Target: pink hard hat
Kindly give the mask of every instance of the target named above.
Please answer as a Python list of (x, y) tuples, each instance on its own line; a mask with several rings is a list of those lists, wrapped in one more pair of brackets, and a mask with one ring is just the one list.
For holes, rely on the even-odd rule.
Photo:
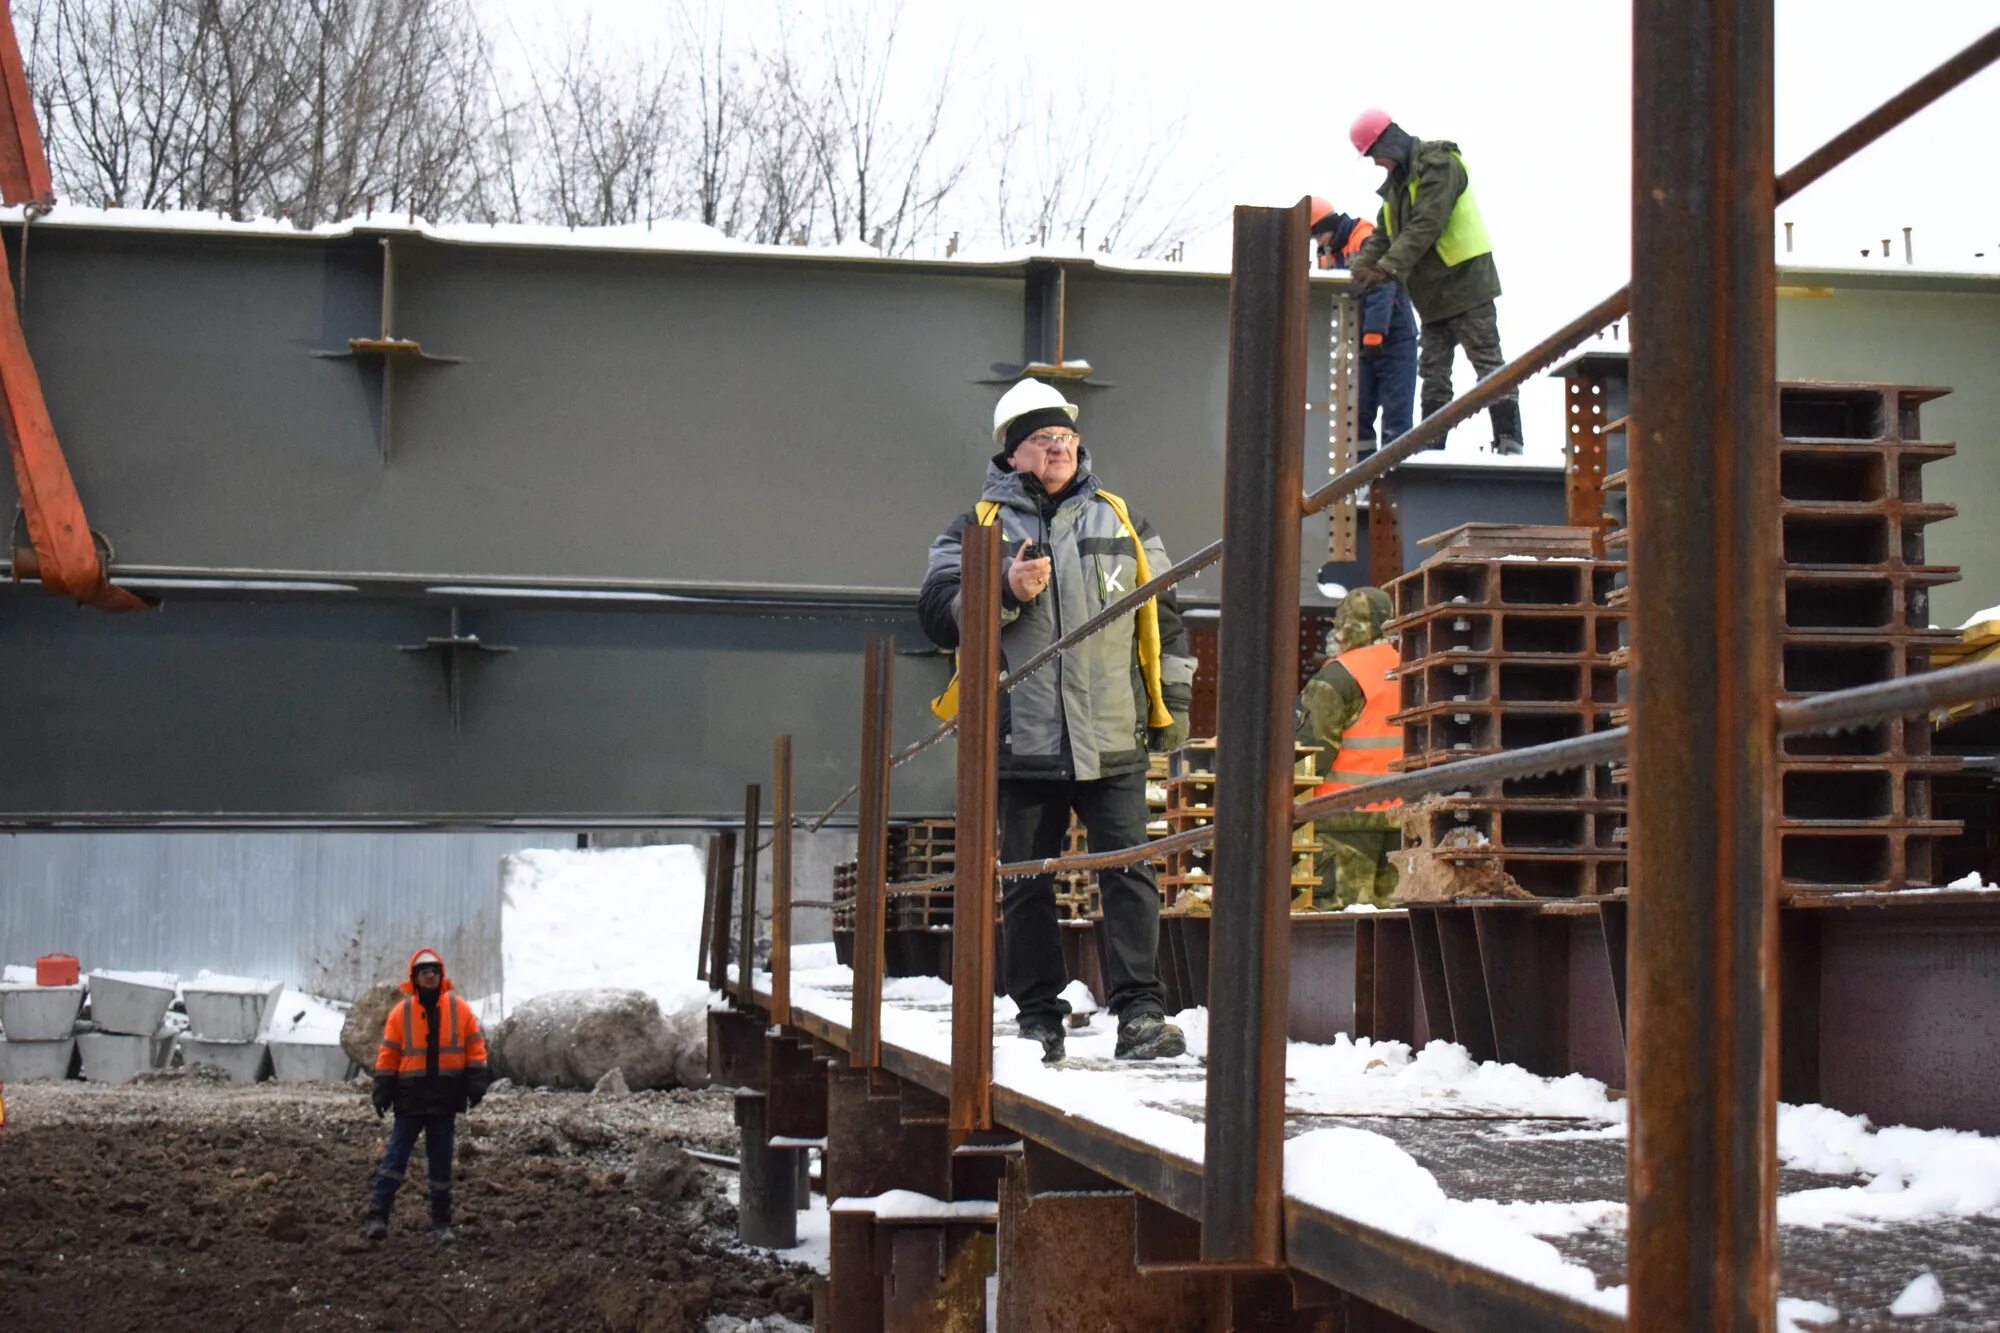
[(1355, 119), (1350, 128), (1350, 139), (1357, 153), (1365, 156), (1369, 149), (1392, 122), (1392, 117), (1385, 111), (1377, 108), (1363, 110)]

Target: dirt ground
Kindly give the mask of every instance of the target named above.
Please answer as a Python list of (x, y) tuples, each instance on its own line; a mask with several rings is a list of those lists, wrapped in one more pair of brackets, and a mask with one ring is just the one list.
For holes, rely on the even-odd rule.
[(112, 1089), (79, 1083), (10, 1086), (0, 1150), (0, 1330), (49, 1330), (428, 1330), (608, 1330), (668, 1333), (778, 1314), (809, 1323), (811, 1272), (738, 1245), (720, 1171), (692, 1163), (679, 1148), (735, 1152), (729, 1095), (680, 1091), (609, 1095), (498, 1090), (459, 1123), (456, 1246), (437, 1247), (428, 1231), (420, 1147), (385, 1243), (371, 1246), (358, 1235), (365, 1196), (387, 1130), (356, 1087), (224, 1086), (185, 1076)]

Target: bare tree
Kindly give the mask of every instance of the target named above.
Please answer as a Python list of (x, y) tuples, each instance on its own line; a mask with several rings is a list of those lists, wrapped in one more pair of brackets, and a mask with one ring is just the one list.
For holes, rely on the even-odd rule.
[(573, 227), (630, 223), (651, 216), (662, 169), (680, 148), (679, 87), (669, 62), (654, 56), (619, 56), (601, 48), (586, 22), (557, 59), (529, 72), (538, 131), (536, 213)]

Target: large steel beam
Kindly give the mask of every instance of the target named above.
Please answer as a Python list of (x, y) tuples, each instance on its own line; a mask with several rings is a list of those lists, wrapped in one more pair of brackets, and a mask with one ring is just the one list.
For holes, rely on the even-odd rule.
[(999, 628), (1001, 556), (998, 525), (978, 525), (965, 530), (960, 594), (959, 705), (952, 979), (953, 983), (952, 1070), (949, 1123), (955, 1138), (990, 1127), (993, 1044), (994, 919), (997, 852), (997, 795)]
[(1209, 981), (1210, 1029), (1200, 1260), (1210, 1265), (1275, 1266), (1283, 1258), (1282, 1171), (1294, 714), (1292, 666), (1296, 656), (1299, 592), (1291, 572), (1298, 568), (1305, 399), (1308, 209), (1304, 200), (1290, 209), (1237, 208), (1230, 300), (1224, 535), (1230, 553), (1222, 575), (1226, 624), (1221, 643), (1214, 908)]
[(1773, 586), (1776, 479), (1772, 0), (1635, 0), (1631, 437), (1631, 598), (1646, 614), (1633, 617), (1630, 960), (1630, 1307), (1657, 1328), (1770, 1329), (1776, 1316), (1775, 1099), (1777, 1080), (1777, 927), (1771, 810), (1775, 761), (1776, 613)]

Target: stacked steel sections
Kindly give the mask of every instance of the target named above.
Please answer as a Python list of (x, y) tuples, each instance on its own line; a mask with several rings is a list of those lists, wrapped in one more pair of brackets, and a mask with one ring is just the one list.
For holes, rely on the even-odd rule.
[[(1217, 782), (1215, 771), (1217, 741), (1210, 739), (1192, 741), (1167, 757), (1169, 774), (1165, 781), (1165, 832), (1177, 833), (1214, 824)], [(1167, 905), (1171, 907), (1182, 892), (1192, 889), (1213, 890), (1213, 849), (1212, 845), (1167, 855), (1159, 882)], [(1311, 823), (1293, 828), (1291, 889), (1294, 895), (1317, 887), (1320, 881), (1316, 861), (1318, 845)], [(1318, 783), (1311, 764), (1320, 747), (1294, 745), (1294, 800), (1305, 799)]]
[[(1611, 602), (1623, 565), (1593, 554), (1592, 529), (1470, 523), (1427, 540), (1438, 552), (1392, 585), (1396, 616), (1389, 629), (1400, 636), (1401, 711), (1392, 719), (1404, 727), (1403, 771), (1604, 731), (1613, 725), (1618, 683), (1611, 659), (1619, 647), (1624, 611)], [(1405, 834), (1411, 846), (1470, 870), (1500, 871), (1534, 896), (1577, 898), (1607, 894), (1624, 884), (1624, 796), (1608, 767), (1509, 780), (1426, 801), (1406, 812)]]

